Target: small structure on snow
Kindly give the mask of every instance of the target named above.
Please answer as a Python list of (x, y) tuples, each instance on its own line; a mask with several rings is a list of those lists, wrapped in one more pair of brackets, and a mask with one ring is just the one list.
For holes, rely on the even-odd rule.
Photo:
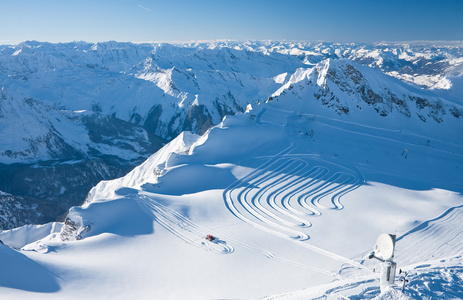
[(392, 261), (394, 256), (396, 235), (388, 234), (381, 234), (378, 238), (375, 246), (374, 251), (369, 257), (370, 259), (375, 258), (381, 261), (381, 265), (380, 286), (381, 293), (385, 292), (388, 288), (392, 287), (395, 281), (396, 267), (396, 263)]

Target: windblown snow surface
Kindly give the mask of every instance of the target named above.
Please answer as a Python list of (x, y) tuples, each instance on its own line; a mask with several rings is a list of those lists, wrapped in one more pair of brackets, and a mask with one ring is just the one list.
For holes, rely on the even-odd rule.
[[(462, 108), (441, 99), (438, 114), (432, 111), (419, 110), (413, 101), (416, 91), (395, 79), (390, 81), (390, 87), (410, 100), (382, 108), (381, 103), (366, 103), (351, 95), (347, 84), (340, 93), (333, 83), (338, 71), (350, 68), (346, 62), (333, 63), (328, 60), (314, 68), (298, 71), (287, 84), (267, 101), (247, 112), (228, 117), (201, 136), (184, 132), (123, 178), (99, 183), (89, 194), (85, 204), (71, 209), (64, 225), (31, 226), (0, 233), (0, 239), (11, 246), (0, 245), (0, 293), (2, 299), (222, 299), (356, 299), (375, 298), (380, 299), (463, 298), (463, 171), (462, 119), (447, 112), (448, 107)], [(397, 275), (397, 286), (380, 295), (378, 262), (366, 259), (380, 233), (397, 234), (395, 260), (409, 280), (402, 294), (400, 279), (403, 275)], [(312, 96), (320, 90), (334, 91), (338, 98), (337, 109), (328, 109), (323, 101)], [(372, 73), (379, 82), (369, 81), (369, 87), (373, 92), (383, 89), (375, 71), (364, 67), (363, 74)], [(211, 242), (204, 238), (210, 234), (217, 238)]]

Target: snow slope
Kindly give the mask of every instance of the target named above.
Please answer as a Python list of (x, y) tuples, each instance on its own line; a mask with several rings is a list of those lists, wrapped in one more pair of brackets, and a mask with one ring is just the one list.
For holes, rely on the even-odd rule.
[[(11, 299), (54, 299), (73, 299), (90, 295), (97, 300), (133, 297), (143, 299), (186, 299), (254, 298), (277, 294), (284, 298), (356, 295), (360, 298), (378, 296), (378, 273), (372, 272), (379, 267), (365, 258), (380, 233), (386, 232), (398, 235), (396, 257), (399, 267), (410, 272), (411, 282), (404, 295), (417, 298), (438, 292), (423, 292), (420, 287), (438, 279), (440, 292), (461, 297), (461, 291), (447, 285), (461, 277), (461, 220), (463, 151), (460, 138), (461, 119), (446, 113), (442, 122), (405, 116), (399, 109), (391, 109), (385, 117), (377, 113), (374, 104), (362, 104), (358, 98), (338, 95), (350, 108), (362, 105), (361, 112), (342, 114), (320, 103), (312, 95), (313, 87), (303, 80), (294, 81), (274, 99), (256, 107), (248, 113), (229, 117), (201, 137), (187, 134), (178, 137), (125, 177), (100, 183), (90, 194), (85, 205), (71, 210), (60, 234), (54, 234), (24, 247), (15, 256), (26, 256), (45, 268), (42, 272), (55, 274), (39, 293), (30, 293), (26, 283), (14, 285), (7, 280), (0, 281), (2, 295)], [(203, 239), (208, 234), (216, 236), (214, 243)], [(333, 81), (324, 81), (325, 86), (334, 89)], [(303, 97), (293, 94), (294, 89), (300, 91)], [(299, 85), (311, 90), (306, 94)], [(341, 61), (335, 71), (344, 68)]]

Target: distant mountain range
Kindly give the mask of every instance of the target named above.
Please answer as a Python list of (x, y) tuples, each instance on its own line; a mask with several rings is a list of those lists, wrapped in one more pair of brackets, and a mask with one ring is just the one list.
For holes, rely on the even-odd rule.
[[(6, 229), (29, 223), (38, 223), (50, 221), (65, 213), (70, 206), (82, 204), (89, 190), (100, 181), (122, 176), (183, 131), (202, 134), (225, 117), (269, 101), (283, 107), (286, 101), (308, 100), (303, 112), (334, 117), (343, 115), (353, 120), (361, 114), (371, 125), (388, 123), (391, 129), (399, 118), (401, 125), (408, 119), (413, 130), (429, 131), (424, 123), (446, 124), (447, 133), (455, 139), (461, 137), (459, 130), (463, 117), (462, 98), (463, 48), (454, 45), (298, 43), (288, 42), (222, 42), (175, 44), (139, 44), (108, 42), (92, 44), (82, 42), (55, 44), (30, 41), (15, 45), (0, 45), (0, 181), (1, 199), (0, 228)], [(432, 135), (439, 136), (441, 128)]]

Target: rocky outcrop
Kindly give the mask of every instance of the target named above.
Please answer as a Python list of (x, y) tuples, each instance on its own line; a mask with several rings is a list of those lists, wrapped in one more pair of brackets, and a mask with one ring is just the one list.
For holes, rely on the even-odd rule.
[(460, 118), (463, 107), (442, 98), (438, 92), (422, 90), (404, 83), (397, 79), (384, 74), (380, 71), (360, 65), (345, 59), (326, 59), (312, 68), (300, 69), (291, 76), (288, 82), (269, 98), (269, 100), (280, 100), (283, 104), (286, 99), (298, 99), (307, 103), (306, 113), (310, 113), (309, 107), (313, 102), (325, 107), (340, 116), (347, 115), (355, 112), (369, 115), (370, 110), (374, 112), (380, 117), (387, 117), (398, 113), (407, 118), (415, 118), (422, 122), (432, 121), (438, 123), (444, 122), (448, 115), (451, 119)]

